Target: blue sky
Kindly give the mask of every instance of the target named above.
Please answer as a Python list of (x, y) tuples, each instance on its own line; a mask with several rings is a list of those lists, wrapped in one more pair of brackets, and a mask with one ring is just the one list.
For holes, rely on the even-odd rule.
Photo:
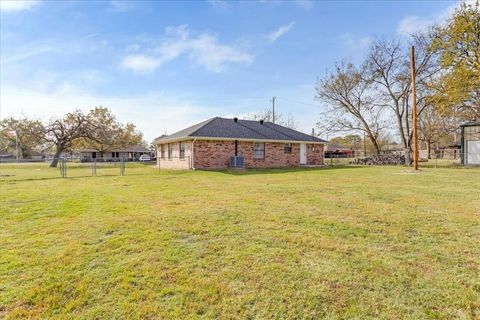
[(0, 79), (1, 117), (25, 115), (46, 120), (78, 108), (86, 111), (95, 106), (102, 105), (114, 111), (120, 120), (134, 122), (149, 141), (164, 132), (171, 133), (184, 127), (214, 116), (242, 116), (269, 108), (271, 96), (277, 96), (277, 112), (293, 115), (299, 129), (308, 133), (319, 119), (323, 106), (315, 100), (314, 82), (339, 60), (361, 61), (372, 40), (378, 37), (401, 37), (445, 18), (457, 3), (453, 1), (344, 1), (316, 2), (306, 1), (248, 1), (236, 2), (214, 1), (151, 2), (101, 1), (68, 2), (54, 1), (1, 1), (0, 24)]

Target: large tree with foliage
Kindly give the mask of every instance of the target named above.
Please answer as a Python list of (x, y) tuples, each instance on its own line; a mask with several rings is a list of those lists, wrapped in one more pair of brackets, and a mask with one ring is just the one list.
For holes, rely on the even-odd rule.
[(67, 114), (62, 118), (54, 119), (49, 122), (45, 127), (43, 134), (47, 142), (51, 143), (55, 151), (53, 159), (50, 165), (52, 167), (56, 167), (58, 163), (59, 158), (63, 152), (71, 150), (75, 142), (79, 139), (88, 139), (92, 134), (92, 130), (93, 128), (88, 121), (88, 117), (79, 110)]
[[(0, 149), (3, 151), (16, 152), (17, 142), (18, 146), (19, 157), (22, 158), (31, 155), (32, 152), (39, 152), (43, 151), (45, 142), (42, 134), (44, 130), (43, 124), (38, 120), (33, 120), (25, 118), (16, 119), (12, 117), (0, 120)], [(7, 133), (10, 132), (15, 132), (16, 137)]]
[(474, 4), (468, 4), (463, 2), (444, 26), (439, 26), (434, 29), (432, 33), (432, 37), (431, 50), (439, 52), (440, 56), (440, 64), (442, 68), (442, 75), (435, 84), (437, 90), (435, 95), (437, 107), (455, 116), (459, 116), (465, 120), (480, 119), (480, 6), (478, 1)]
[(103, 153), (113, 149), (122, 148), (131, 145), (137, 145), (142, 143), (142, 133), (137, 130), (134, 124), (130, 123), (123, 124), (118, 121), (113, 113), (108, 109), (104, 107), (95, 107), (86, 115), (88, 124), (87, 128), (89, 132), (75, 143), (75, 147), (87, 147), (92, 148), (98, 151), (103, 155)]
[(380, 153), (380, 147), (378, 141), (381, 131), (388, 125), (382, 115), (384, 107), (375, 103), (370, 94), (372, 82), (365, 81), (365, 69), (361, 68), (356, 68), (352, 63), (343, 63), (336, 66), (335, 71), (327, 73), (325, 77), (318, 80), (316, 85), (317, 99), (325, 103), (327, 110), (321, 114), (323, 120), (316, 125), (323, 132), (364, 132), (372, 144), (376, 154)]

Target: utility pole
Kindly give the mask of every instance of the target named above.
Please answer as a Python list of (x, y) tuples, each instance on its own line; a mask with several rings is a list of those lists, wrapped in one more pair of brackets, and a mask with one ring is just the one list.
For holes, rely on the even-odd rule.
[(271, 102), (272, 100), (272, 122), (275, 123), (275, 103), (276, 97), (272, 97)]
[(413, 100), (412, 104), (413, 128), (413, 166), (415, 171), (419, 170), (418, 169), (418, 145), (417, 122), (417, 117), (416, 84), (415, 58), (414, 56), (415, 50), (413, 45), (411, 48), (411, 67), (412, 89), (412, 100)]

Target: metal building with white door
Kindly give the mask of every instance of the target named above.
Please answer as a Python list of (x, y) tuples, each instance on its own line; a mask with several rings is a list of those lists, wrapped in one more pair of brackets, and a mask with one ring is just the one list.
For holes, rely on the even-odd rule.
[(460, 126), (461, 130), (461, 163), (464, 165), (480, 165), (480, 122), (478, 121), (466, 123)]

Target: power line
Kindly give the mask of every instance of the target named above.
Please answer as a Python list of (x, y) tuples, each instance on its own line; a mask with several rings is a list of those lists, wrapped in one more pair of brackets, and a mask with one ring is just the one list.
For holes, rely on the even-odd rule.
[(301, 101), (299, 101), (287, 98), (281, 97), (276, 97), (279, 98), (282, 100), (288, 101), (289, 102), (301, 104), (312, 107), (320, 107), (320, 105), (316, 105), (309, 103)]

